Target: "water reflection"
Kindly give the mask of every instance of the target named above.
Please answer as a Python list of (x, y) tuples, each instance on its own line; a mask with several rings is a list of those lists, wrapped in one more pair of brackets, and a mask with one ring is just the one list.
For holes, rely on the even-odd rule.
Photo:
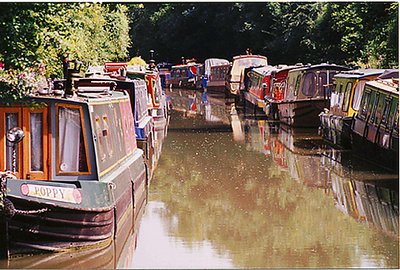
[[(372, 174), (377, 178), (387, 178), (390, 174), (368, 168), (363, 171), (352, 163), (350, 178), (334, 176), (332, 165), (327, 161), (333, 153), (314, 132), (284, 129), (266, 121), (241, 120), (239, 115), (231, 127), (235, 134), (204, 129), (189, 133), (177, 127), (170, 131), (163, 148), (163, 154), (154, 177), (149, 196), (149, 207), (143, 219), (143, 225), (138, 238), (138, 246), (134, 258), (134, 268), (208, 268), (227, 267), (231, 268), (270, 267), (399, 267), (398, 234), (394, 233), (398, 227), (398, 200), (395, 193), (390, 195), (394, 198), (392, 206), (383, 209), (381, 205), (372, 205), (375, 200), (368, 196), (369, 207), (375, 214), (373, 225), (378, 221), (383, 226), (370, 226), (351, 215), (338, 211), (339, 199), (348, 196), (342, 189), (332, 188), (339, 181), (362, 181), (351, 178), (355, 174)], [(206, 260), (205, 264), (199, 263), (199, 249)], [(336, 170), (345, 170), (342, 164), (337, 161)], [(234, 119), (229, 106), (225, 111)], [(172, 124), (182, 119), (178, 118), (170, 120)], [(360, 192), (355, 184), (353, 191)], [(368, 207), (363, 204), (364, 214)], [(378, 186), (370, 181), (368, 185)]]

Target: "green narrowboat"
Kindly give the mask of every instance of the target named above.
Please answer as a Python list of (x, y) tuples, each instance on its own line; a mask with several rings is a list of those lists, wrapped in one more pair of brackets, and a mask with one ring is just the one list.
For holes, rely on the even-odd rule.
[(47, 251), (67, 251), (109, 245), (113, 239), (129, 232), (134, 225), (135, 219), (147, 195), (145, 189), (146, 175), (143, 151), (137, 148), (134, 122), (129, 95), (125, 92), (112, 91), (115, 85), (110, 84), (102, 86), (76, 89), (73, 96), (57, 96), (55, 91), (49, 91), (48, 95), (31, 94), (26, 100), (40, 104), (39, 108), (33, 108), (25, 102), (11, 106), (0, 105), (0, 151), (4, 157), (0, 159), (1, 175), (1, 212), (2, 257), (8, 257), (14, 254)]
[(334, 86), (331, 93), (329, 109), (325, 109), (319, 114), (320, 120), (320, 131), (324, 139), (338, 146), (349, 148), (351, 144), (350, 139), (350, 127), (353, 119), (359, 108), (364, 87), (366, 82), (374, 79), (385, 71), (382, 69), (362, 69), (358, 70), (344, 71), (332, 77)]
[(366, 83), (361, 101), (359, 110), (351, 127), (352, 135), (352, 149), (357, 155), (396, 171), (399, 169), (399, 80), (397, 74), (397, 78), (389, 79), (377, 79)]

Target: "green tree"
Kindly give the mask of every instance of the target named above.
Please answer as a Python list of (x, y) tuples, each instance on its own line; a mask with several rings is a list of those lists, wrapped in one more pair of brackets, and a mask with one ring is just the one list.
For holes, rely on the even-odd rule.
[(130, 45), (128, 11), (124, 5), (114, 4), (68, 3), (1, 3), (0, 22), (3, 31), (0, 32), (0, 53), (4, 59), (6, 67), (12, 67), (18, 69), (25, 69), (37, 63), (43, 63), (47, 69), (47, 75), (60, 76), (62, 71), (60, 58), (67, 51), (71, 53), (70, 57), (92, 64), (100, 64), (106, 61), (124, 59), (128, 57), (128, 49)]

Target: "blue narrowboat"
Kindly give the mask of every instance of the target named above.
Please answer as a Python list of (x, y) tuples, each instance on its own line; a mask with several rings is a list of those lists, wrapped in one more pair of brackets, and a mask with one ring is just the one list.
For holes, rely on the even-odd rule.
[(181, 87), (195, 89), (197, 84), (197, 81), (199, 81), (199, 74), (202, 74), (201, 73), (200, 69), (204, 66), (203, 65), (194, 61), (188, 61), (187, 63), (183, 64), (176, 65), (171, 67), (171, 73), (170, 84), (174, 87)]

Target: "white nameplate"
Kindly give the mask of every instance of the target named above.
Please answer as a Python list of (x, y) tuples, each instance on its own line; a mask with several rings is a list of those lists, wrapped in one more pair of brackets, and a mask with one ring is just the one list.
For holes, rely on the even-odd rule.
[(79, 204), (82, 202), (82, 197), (81, 193), (78, 189), (74, 188), (70, 188), (53, 186), (38, 185), (32, 184), (27, 184), (25, 183), (20, 186), (21, 192), (24, 196), (35, 197), (39, 198), (70, 203)]

